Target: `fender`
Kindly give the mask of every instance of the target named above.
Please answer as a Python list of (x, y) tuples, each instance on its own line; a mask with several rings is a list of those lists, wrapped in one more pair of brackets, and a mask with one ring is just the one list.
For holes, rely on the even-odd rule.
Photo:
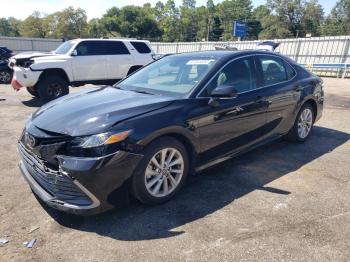
[(143, 146), (147, 145), (156, 139), (162, 136), (172, 136), (179, 139), (181, 142), (185, 142), (193, 147), (193, 148), (198, 155), (200, 152), (200, 144), (199, 137), (193, 132), (186, 128), (178, 126), (170, 126), (165, 128), (164, 128), (152, 133), (142, 140), (141, 140), (139, 144)]
[(60, 70), (65, 73), (66, 76), (70, 83), (71, 82), (73, 81), (73, 74), (71, 68), (71, 63), (67, 60), (70, 60), (70, 57), (59, 57), (52, 56), (48, 57), (42, 57), (34, 59), (34, 63), (29, 68), (33, 71), (39, 71), (56, 70)]

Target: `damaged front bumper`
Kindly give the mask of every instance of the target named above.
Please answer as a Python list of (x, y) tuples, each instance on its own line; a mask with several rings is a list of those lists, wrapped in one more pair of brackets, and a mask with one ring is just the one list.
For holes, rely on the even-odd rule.
[(59, 164), (59, 170), (53, 170), (45, 166), (42, 160), (37, 157), (20, 142), (18, 148), (21, 156), (20, 169), (23, 175), (29, 184), (34, 193), (44, 202), (51, 207), (66, 212), (79, 215), (89, 215), (102, 212), (117, 206), (124, 206), (128, 201), (128, 182), (134, 171), (138, 163), (144, 156), (121, 151), (107, 156), (92, 158), (57, 156)]
[(12, 87), (16, 90), (18, 90), (22, 87), (32, 87), (36, 85), (39, 80), (42, 71), (34, 71), (29, 68), (14, 66), (13, 69), (13, 78), (11, 83)]

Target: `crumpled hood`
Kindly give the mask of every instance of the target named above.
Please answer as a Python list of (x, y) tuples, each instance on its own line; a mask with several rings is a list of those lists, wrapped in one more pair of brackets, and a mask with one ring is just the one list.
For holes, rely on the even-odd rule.
[(81, 136), (95, 134), (105, 132), (112, 126), (119, 122), (169, 105), (173, 100), (173, 98), (155, 95), (142, 94), (130, 91), (125, 91), (110, 87), (102, 87), (97, 89), (87, 90), (62, 97), (43, 106), (34, 113), (30, 122), (37, 127), (47, 131), (74, 136)]
[[(71, 56), (59, 54), (40, 52), (24, 52), (10, 58), (9, 61), (9, 66), (11, 67), (18, 66), (23, 67), (27, 67), (29, 66), (25, 64), (27, 61), (34, 60), (34, 64), (30, 67), (34, 67), (37, 65), (41, 63), (64, 61), (71, 58)], [(39, 69), (37, 68), (32, 68), (35, 69)]]
[(20, 59), (28, 59), (37, 57), (48, 56), (55, 56), (56, 54), (48, 52), (35, 52), (37, 51), (31, 52), (31, 51), (29, 52), (22, 52), (12, 57), (13, 58), (17, 60)]

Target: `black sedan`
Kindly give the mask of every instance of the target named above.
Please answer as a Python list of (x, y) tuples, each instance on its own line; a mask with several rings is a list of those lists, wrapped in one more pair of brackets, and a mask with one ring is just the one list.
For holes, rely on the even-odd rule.
[(297, 142), (304, 142), (310, 135), (313, 125), (322, 115), (323, 103), (323, 84), (320, 78), (310, 73), (290, 59), (276, 53), (260, 51), (209, 51), (166, 56), (145, 67), (113, 86), (89, 90), (62, 97), (45, 105), (35, 112), (28, 120), (18, 145), (21, 158), (20, 168), (35, 194), (48, 205), (54, 208), (76, 214), (92, 214), (125, 204), (131, 195), (145, 204), (156, 204), (169, 200), (180, 190), (189, 175), (233, 157), (238, 154), (281, 137)]

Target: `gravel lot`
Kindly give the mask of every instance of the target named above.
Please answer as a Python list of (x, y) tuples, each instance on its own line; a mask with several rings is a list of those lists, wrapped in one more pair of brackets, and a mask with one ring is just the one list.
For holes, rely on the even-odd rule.
[[(280, 140), (217, 166), (191, 179), (184, 189), (174, 200), (156, 207), (143, 206), (135, 202), (128, 207), (92, 217), (80, 218), (61, 215), (49, 209), (44, 209), (33, 195), (18, 168), (18, 157), (16, 143), (28, 115), (40, 106), (40, 102), (34, 99), (24, 90), (17, 93), (7, 85), (0, 85), (0, 100), (0, 238), (6, 237), (10, 242), (0, 247), (0, 261), (142, 261), (294, 261), (349, 261), (350, 251), (350, 80), (325, 79), (326, 104), (323, 117), (317, 124), (310, 139), (304, 144), (290, 144)], [(37, 242), (32, 249), (23, 246), (23, 242), (37, 238)], [(80, 90), (76, 87), (73, 92)]]

